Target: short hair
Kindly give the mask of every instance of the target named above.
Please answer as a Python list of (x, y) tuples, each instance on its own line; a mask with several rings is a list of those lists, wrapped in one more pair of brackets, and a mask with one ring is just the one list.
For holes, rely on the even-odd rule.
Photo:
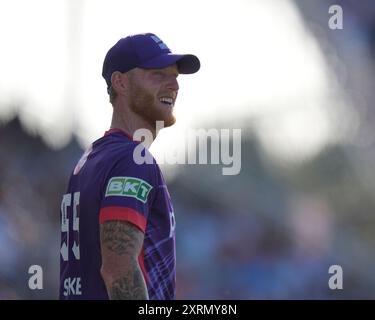
[(109, 100), (112, 105), (114, 101), (117, 96), (117, 93), (112, 86), (113, 85), (109, 86), (107, 89), (107, 93), (109, 94)]

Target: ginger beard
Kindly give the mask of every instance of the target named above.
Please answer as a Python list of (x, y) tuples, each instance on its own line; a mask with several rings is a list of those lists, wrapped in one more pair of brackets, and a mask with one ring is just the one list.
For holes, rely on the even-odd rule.
[(168, 127), (173, 125), (175, 123), (176, 119), (173, 113), (173, 107), (164, 104), (158, 99), (163, 95), (154, 94), (134, 81), (130, 81), (130, 108), (136, 113), (146, 120), (155, 130), (156, 128), (156, 121), (164, 121), (164, 127)]

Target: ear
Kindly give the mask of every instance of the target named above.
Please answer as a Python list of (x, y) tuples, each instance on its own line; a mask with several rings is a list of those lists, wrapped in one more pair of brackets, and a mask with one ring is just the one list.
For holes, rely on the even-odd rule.
[(112, 73), (111, 77), (111, 81), (113, 89), (119, 94), (123, 94), (127, 91), (128, 87), (128, 81), (127, 77), (123, 77), (125, 76), (121, 73), (122, 72), (116, 71)]

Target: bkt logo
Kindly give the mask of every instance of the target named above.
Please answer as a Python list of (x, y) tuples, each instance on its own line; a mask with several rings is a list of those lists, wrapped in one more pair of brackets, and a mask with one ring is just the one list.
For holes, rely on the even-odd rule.
[(105, 196), (117, 196), (134, 197), (146, 204), (148, 195), (152, 188), (152, 186), (145, 181), (141, 179), (132, 177), (114, 177), (110, 179)]

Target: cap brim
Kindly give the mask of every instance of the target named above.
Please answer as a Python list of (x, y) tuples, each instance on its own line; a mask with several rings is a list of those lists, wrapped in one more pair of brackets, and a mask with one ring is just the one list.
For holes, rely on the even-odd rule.
[(169, 54), (162, 55), (154, 58), (138, 66), (141, 68), (152, 69), (160, 69), (165, 68), (173, 64), (177, 64), (178, 70), (180, 74), (192, 74), (196, 72), (200, 69), (200, 62), (198, 58), (194, 55), (190, 54), (186, 54), (182, 55), (169, 53)]

